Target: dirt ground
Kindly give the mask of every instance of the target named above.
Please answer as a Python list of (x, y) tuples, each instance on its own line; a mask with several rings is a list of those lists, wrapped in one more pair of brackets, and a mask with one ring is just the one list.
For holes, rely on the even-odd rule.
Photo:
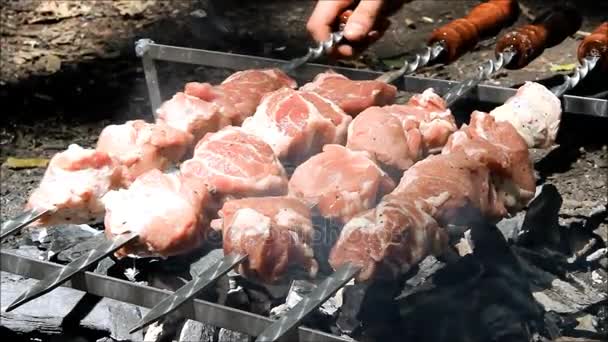
[[(305, 22), (314, 1), (269, 1), (241, 2), (234, 0), (214, 1), (211, 9), (208, 1), (70, 1), (0, 0), (1, 18), (0, 92), (4, 106), (0, 121), (0, 164), (10, 157), (27, 158), (49, 158), (72, 143), (93, 147), (101, 128), (110, 123), (118, 123), (127, 119), (149, 117), (150, 112), (142, 67), (133, 50), (133, 42), (139, 38), (150, 38), (159, 43), (235, 52), (278, 58), (290, 58), (302, 53), (306, 46)], [(608, 152), (605, 139), (606, 119), (564, 118), (560, 139), (561, 146), (548, 154), (541, 152), (536, 167), (542, 181), (556, 186), (564, 200), (559, 216), (564, 222), (587, 217), (597, 208), (608, 204)], [(349, 66), (383, 68), (398, 61), (403, 53), (422, 46), (432, 28), (462, 15), (478, 1), (468, 0), (436, 1), (418, 0), (406, 4), (392, 20), (393, 25), (386, 35), (360, 60), (341, 63)], [(554, 66), (575, 63), (575, 49), (582, 36), (608, 17), (608, 1), (579, 1), (575, 3), (585, 17), (580, 33), (551, 49), (523, 70), (505, 72), (491, 82), (511, 86), (530, 80), (544, 79), (555, 75)], [(0, 169), (0, 217), (4, 220), (18, 213), (28, 194), (39, 183), (44, 168), (13, 169), (3, 165)], [(462, 79), (492, 54), (493, 40), (488, 40), (453, 64), (433, 66), (421, 70), (420, 75), (449, 79)], [(227, 71), (213, 72), (206, 69), (162, 65), (159, 69), (164, 94), (170, 94), (189, 80), (220, 81)], [(521, 0), (523, 12), (518, 23), (526, 22), (537, 15), (550, 4), (564, 1)], [(603, 238), (604, 246), (608, 240), (608, 223), (605, 217), (593, 231)], [(587, 95), (608, 90), (599, 82), (593, 82), (581, 91)]]

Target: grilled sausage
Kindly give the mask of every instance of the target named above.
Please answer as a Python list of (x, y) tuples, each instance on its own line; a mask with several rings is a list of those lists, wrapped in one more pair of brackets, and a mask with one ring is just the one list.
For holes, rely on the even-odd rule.
[(475, 7), (463, 18), (455, 20), (433, 31), (428, 42), (429, 45), (439, 42), (443, 42), (447, 51), (440, 57), (444, 63), (450, 63), (468, 51), (474, 48), (481, 38), (494, 35), (504, 27), (510, 25), (517, 18), (519, 11), (517, 1), (513, 0), (491, 0)]
[(534, 23), (525, 25), (507, 33), (500, 38), (496, 45), (496, 53), (498, 54), (510, 49), (515, 52), (515, 57), (505, 67), (509, 69), (519, 69), (526, 66), (537, 57), (546, 49), (554, 46), (560, 43), (567, 37), (575, 33), (580, 27), (582, 23), (582, 19), (579, 13), (573, 8), (566, 7), (562, 8), (556, 8), (537, 18)]
[(608, 22), (604, 22), (582, 41), (578, 49), (578, 57), (581, 61), (588, 56), (597, 56), (601, 59), (597, 63), (604, 71), (608, 71)]

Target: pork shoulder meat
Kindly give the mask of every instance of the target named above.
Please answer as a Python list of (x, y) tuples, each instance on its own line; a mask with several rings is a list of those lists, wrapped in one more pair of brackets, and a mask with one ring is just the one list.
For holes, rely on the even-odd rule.
[(116, 236), (130, 232), (139, 234), (139, 239), (127, 245), (116, 252), (117, 257), (123, 257), (129, 255), (141, 257), (156, 256), (168, 257), (174, 255), (186, 253), (200, 246), (204, 240), (208, 227), (208, 221), (205, 215), (205, 209), (211, 199), (201, 180), (177, 174), (165, 174), (158, 170), (150, 170), (137, 178), (128, 189), (122, 189), (111, 191), (104, 196), (103, 201), (106, 213), (105, 218), (105, 233), (110, 239)]
[(274, 154), (270, 146), (256, 136), (246, 133), (243, 129), (238, 127), (228, 126), (217, 132), (208, 134), (195, 146), (194, 157), (182, 163), (181, 171), (184, 175), (201, 179), (209, 189), (215, 199), (215, 204), (220, 207), (224, 201), (229, 199), (259, 196), (278, 196), (286, 194), (288, 181), (285, 170)]
[(316, 275), (318, 268), (311, 246), (314, 235), (310, 212), (308, 207), (296, 199), (284, 197), (261, 197), (227, 201), (219, 212), (223, 234), (223, 245), (225, 254), (235, 253), (248, 255), (248, 259), (239, 266), (239, 272), (244, 275), (268, 283), (275, 282), (283, 278), (290, 267), (297, 267), (302, 269), (312, 277)]
[(148, 123), (142, 120), (132, 120), (120, 125), (110, 125), (103, 129), (97, 143), (97, 150), (108, 154), (117, 160), (123, 167), (123, 186), (127, 187), (140, 175), (152, 169), (159, 169), (163, 170), (182, 159), (192, 142), (192, 135), (174, 128), (162, 123), (154, 124)]
[(457, 129), (454, 118), (441, 97), (434, 93), (432, 89), (428, 89), (423, 93), (412, 97), (407, 105), (395, 105), (380, 107), (372, 107), (365, 110), (354, 119), (348, 129), (347, 147), (350, 149), (369, 152), (385, 171), (400, 178), (401, 174), (415, 162), (426, 156), (431, 151), (435, 151), (446, 143), (449, 136)]
[[(346, 223), (330, 255), (330, 263), (335, 269), (348, 261), (363, 268), (357, 280), (364, 281), (374, 277), (395, 276), (408, 269), (430, 254), (440, 254), (447, 246), (445, 233), (439, 228), (449, 224), (466, 224), (480, 214), (487, 219), (498, 219), (524, 206), (532, 198), (535, 183), (525, 136), (529, 131), (495, 119), (492, 114), (474, 112), (470, 124), (453, 134), (440, 155), (432, 156), (415, 164), (405, 172), (399, 184), (392, 193), (384, 197), (376, 208), (356, 216)], [(548, 132), (561, 118), (561, 108), (550, 118), (541, 109), (550, 107), (556, 97), (543, 97), (527, 102), (528, 109), (514, 111), (508, 122), (525, 122), (527, 117), (534, 117), (534, 113), (548, 119), (536, 124), (540, 131)], [(546, 139), (532, 139), (532, 146), (551, 146), (555, 135), (547, 134)], [(518, 91), (515, 97), (522, 96), (523, 91)]]
[[(255, 112), (256, 108), (265, 94), (284, 87), (295, 88), (297, 85), (295, 81), (278, 69), (267, 69), (263, 70), (251, 70), (236, 72), (222, 82), (220, 85), (214, 86), (208, 83), (191, 82), (185, 85), (185, 94), (197, 97), (215, 106), (209, 106), (210, 110), (218, 110), (219, 114), (233, 125), (241, 125), (244, 120)], [(212, 114), (200, 112), (200, 114), (210, 118)]]
[(325, 145), (322, 152), (312, 157), (296, 168), (289, 182), (289, 195), (298, 198), (316, 210), (322, 216), (328, 219), (334, 219), (342, 223), (347, 221), (355, 215), (367, 209), (374, 207), (382, 196), (390, 192), (395, 186), (394, 181), (370, 159), (366, 152), (352, 151), (340, 145)]
[(37, 226), (61, 224), (65, 223), (80, 224), (87, 224), (100, 222), (104, 215), (104, 208), (101, 198), (109, 191), (120, 186), (122, 173), (121, 168), (117, 161), (111, 158), (107, 153), (90, 149), (85, 149), (73, 143), (67, 150), (56, 154), (50, 161), (39, 186), (30, 196), (26, 205), (27, 210), (35, 208), (54, 210), (53, 215), (46, 215), (32, 224)]
[(367, 108), (374, 106), (381, 106), (394, 103), (396, 97), (397, 91), (396, 87), (386, 83), (374, 80), (360, 81), (351, 80), (342, 75), (332, 71), (318, 74), (313, 81), (302, 86), (300, 90), (315, 92), (336, 104), (349, 114), (355, 116)]
[(266, 95), (253, 116), (246, 119), (243, 125), (244, 130), (259, 137), (271, 146), (276, 155), (282, 160), (298, 163), (321, 151), (322, 147), (327, 144), (344, 144), (346, 140), (346, 133), (348, 125), (353, 119), (344, 113), (340, 108), (330, 101), (315, 93), (284, 88)]

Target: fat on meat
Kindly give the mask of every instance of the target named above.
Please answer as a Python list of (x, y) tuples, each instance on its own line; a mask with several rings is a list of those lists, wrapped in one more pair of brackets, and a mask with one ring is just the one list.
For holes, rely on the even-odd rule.
[(315, 92), (337, 104), (340, 107), (348, 114), (355, 116), (365, 109), (374, 106), (381, 106), (391, 104), (395, 102), (397, 91), (396, 87), (386, 83), (374, 80), (358, 81), (348, 79), (347, 77), (333, 71), (329, 71), (317, 75), (312, 82), (308, 83), (301, 87), (301, 90)]
[(270, 146), (257, 136), (247, 133), (240, 127), (228, 126), (215, 133), (209, 133), (196, 145), (193, 158), (183, 162), (180, 168), (183, 174), (201, 179), (206, 185), (220, 206), (222, 202), (229, 199), (260, 196), (280, 196), (286, 194), (288, 181), (285, 170), (273, 152)]
[(104, 214), (104, 206), (101, 199), (107, 192), (120, 186), (122, 173), (120, 165), (105, 152), (82, 148), (80, 145), (72, 144), (68, 149), (53, 156), (39, 185), (30, 196), (26, 205), (26, 209), (48, 209), (54, 212), (44, 216), (31, 225), (38, 226), (45, 226), (70, 223), (75, 224), (89, 224), (102, 222)]
[(353, 150), (365, 151), (371, 154), (384, 170), (392, 175), (399, 176), (415, 162), (426, 156), (429, 151), (433, 151), (441, 147), (446, 143), (448, 138), (456, 129), (455, 119), (447, 108), (444, 101), (429, 88), (421, 94), (413, 96), (406, 105), (394, 105), (382, 107), (371, 107), (363, 111), (353, 120), (348, 129), (347, 147)]
[(261, 197), (259, 198), (249, 198), (227, 201), (219, 213), (223, 234), (223, 246), (225, 254), (235, 253), (248, 255), (247, 260), (239, 266), (239, 272), (248, 277), (260, 280), (266, 283), (273, 283), (285, 278), (286, 274), (293, 269), (301, 269), (311, 277), (316, 275), (318, 268), (311, 245), (313, 241), (314, 232), (309, 208), (297, 199), (285, 197)]
[(230, 125), (230, 120), (220, 113), (219, 106), (211, 102), (204, 101), (199, 98), (182, 92), (178, 92), (169, 100), (164, 102), (157, 111), (157, 122), (162, 122), (172, 127), (193, 135), (195, 141), (199, 141), (207, 132), (214, 132), (226, 126)]
[(283, 88), (266, 95), (253, 116), (246, 119), (242, 126), (244, 130), (259, 137), (269, 144), (279, 159), (296, 163), (300, 162), (321, 151), (322, 147), (327, 144), (344, 144), (346, 140), (346, 134), (347, 128), (352, 118), (346, 114), (335, 104), (315, 93)]
[(440, 96), (436, 94), (431, 87), (422, 93), (414, 95), (405, 105), (396, 105), (386, 106), (385, 109), (400, 120), (405, 131), (417, 130), (421, 134), (422, 138), (424, 153), (437, 152), (444, 146), (451, 134), (457, 130), (455, 119), (444, 100)]
[(461, 150), (471, 158), (479, 161), (491, 169), (495, 175), (494, 182), (498, 192), (498, 196), (510, 212), (517, 211), (523, 208), (534, 196), (536, 185), (532, 162), (530, 158), (528, 147), (524, 139), (509, 122), (497, 122), (492, 115), (482, 112), (476, 111), (472, 113), (469, 125), (463, 125), (459, 131), (453, 134), (441, 153), (448, 154)]
[(492, 110), (490, 114), (499, 122), (508, 122), (514, 127), (526, 142), (529, 148), (546, 148), (552, 146), (555, 142), (561, 119), (561, 102), (554, 94), (541, 84), (533, 82), (527, 82), (519, 88), (514, 96), (510, 98), (502, 105)]
[(303, 201), (323, 217), (341, 222), (345, 222), (355, 215), (376, 205), (381, 197), (394, 189), (396, 183), (364, 152), (350, 150), (340, 145), (325, 145), (322, 152), (312, 157), (296, 168), (289, 182), (289, 195)]
[(141, 120), (132, 120), (120, 125), (109, 125), (102, 130), (97, 143), (97, 150), (108, 154), (119, 161), (123, 168), (123, 186), (127, 187), (140, 175), (152, 169), (164, 170), (173, 164), (181, 161), (192, 143), (192, 135), (162, 123), (151, 124)]
[(105, 209), (105, 232), (109, 239), (127, 233), (136, 233), (140, 235), (138, 239), (118, 250), (115, 254), (119, 258), (127, 256), (144, 257), (160, 256), (165, 257), (186, 253), (200, 246), (204, 240), (209, 226), (205, 211), (210, 200), (210, 196), (201, 180), (176, 173), (169, 174), (153, 169), (141, 175), (126, 189), (120, 189), (108, 192), (103, 198)]
[(214, 86), (208, 83), (191, 82), (186, 84), (184, 92), (189, 95), (197, 97), (204, 101), (214, 104), (218, 108), (219, 112), (222, 116), (230, 121), (232, 125), (241, 125), (245, 118), (250, 116), (254, 113), (264, 94), (277, 90), (283, 87), (295, 88), (297, 85), (295, 81), (278, 69), (265, 69), (263, 70), (249, 70), (237, 72), (233, 74), (223, 81), (220, 85)]

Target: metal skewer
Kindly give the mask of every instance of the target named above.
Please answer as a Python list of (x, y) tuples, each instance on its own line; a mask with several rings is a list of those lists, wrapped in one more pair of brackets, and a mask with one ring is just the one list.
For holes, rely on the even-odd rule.
[(138, 234), (132, 233), (121, 235), (110, 241), (106, 241), (102, 243), (88, 253), (73, 261), (58, 271), (41, 280), (23, 293), (5, 309), (5, 312), (9, 312), (24, 304), (45, 294), (56, 288), (68, 280), (77, 273), (81, 272), (102, 259), (111, 254), (128, 243), (138, 238)]
[(147, 326), (162, 317), (174, 311), (186, 302), (191, 299), (218, 279), (247, 258), (247, 255), (228, 255), (204, 271), (191, 281), (179, 289), (173, 294), (167, 297), (155, 306), (140, 320), (135, 327), (131, 328), (130, 333), (132, 333)]
[(577, 86), (595, 67), (598, 63), (599, 59), (599, 56), (588, 56), (582, 60), (582, 62), (576, 68), (572, 76), (565, 75), (565, 82), (558, 86), (552, 88), (551, 90), (555, 95), (559, 97), (569, 90), (570, 90)]
[(310, 61), (314, 60), (320, 57), (329, 51), (344, 38), (344, 34), (342, 30), (331, 33), (330, 36), (326, 41), (318, 43), (317, 47), (310, 47), (305, 55), (301, 57), (293, 59), (288, 63), (283, 65), (279, 68), (286, 73), (290, 73), (299, 67), (305, 64)]
[(346, 263), (338, 268), (331, 276), (327, 278), (307, 296), (300, 301), (297, 305), (290, 310), (282, 317), (268, 327), (257, 337), (256, 342), (269, 342), (278, 340), (294, 328), (306, 317), (314, 310), (318, 308), (336, 292), (356, 276), (360, 272), (361, 268), (350, 263)]
[(405, 60), (403, 66), (399, 69), (387, 72), (377, 78), (375, 80), (387, 83), (391, 83), (404, 75), (413, 73), (417, 70), (427, 65), (432, 61), (433, 61), (445, 51), (445, 45), (441, 42), (437, 42), (432, 45), (425, 47), (418, 52), (409, 60)]
[(2, 225), (0, 236), (0, 240), (2, 240), (6, 237), (12, 235), (33, 222), (45, 215), (54, 212), (54, 210), (48, 209), (39, 209), (35, 208), (30, 210), (25, 211), (18, 216), (13, 219), (5, 221)]

